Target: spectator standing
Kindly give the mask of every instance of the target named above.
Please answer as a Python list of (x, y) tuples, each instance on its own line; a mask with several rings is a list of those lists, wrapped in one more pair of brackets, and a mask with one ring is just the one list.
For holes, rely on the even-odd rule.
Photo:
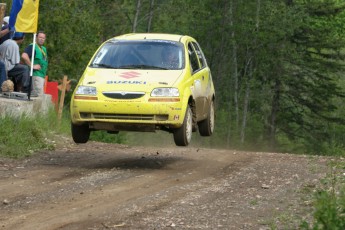
[(12, 80), (15, 84), (15, 90), (19, 92), (23, 92), (28, 93), (30, 80), (29, 71), (29, 67), (20, 63), (20, 56), (19, 45), (24, 41), (25, 33), (15, 32), (12, 39), (7, 39), (4, 43), (0, 45), (0, 61), (4, 62), (7, 73), (8, 79)]
[[(36, 94), (40, 96), (44, 94), (44, 89), (45, 77), (47, 73), (48, 63), (48, 56), (46, 46), (45, 48), (44, 43), (46, 39), (46, 35), (43, 31), (39, 31), (36, 36), (36, 41), (34, 53), (35, 53), (34, 57), (33, 70), (32, 78), (33, 84), (33, 91), (32, 95), (36, 95)], [(26, 65), (31, 66), (33, 44), (30, 44), (30, 45), (26, 47), (24, 52), (23, 52), (21, 57)]]

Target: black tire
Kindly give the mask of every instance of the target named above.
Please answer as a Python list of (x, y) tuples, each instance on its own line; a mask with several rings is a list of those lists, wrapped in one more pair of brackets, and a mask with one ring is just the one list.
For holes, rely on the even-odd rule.
[(192, 135), (192, 128), (193, 124), (192, 117), (193, 116), (192, 111), (189, 105), (188, 105), (182, 126), (174, 131), (173, 136), (174, 134), (174, 141), (177, 146), (188, 146), (189, 142), (190, 143)]
[(71, 127), (72, 137), (75, 143), (85, 143), (89, 140), (90, 134), (90, 130), (88, 126), (89, 125), (76, 125), (72, 123), (71, 122)]
[(199, 131), (200, 135), (203, 136), (210, 136), (213, 134), (214, 130), (215, 113), (214, 108), (214, 102), (212, 101), (209, 108), (208, 114), (206, 119), (198, 123)]

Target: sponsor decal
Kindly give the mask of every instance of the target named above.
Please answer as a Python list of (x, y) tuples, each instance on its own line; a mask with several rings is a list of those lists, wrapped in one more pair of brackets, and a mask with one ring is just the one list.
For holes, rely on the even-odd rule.
[(145, 85), (146, 83), (146, 81), (125, 81), (127, 80), (120, 81), (122, 80), (118, 81), (109, 80), (105, 83), (108, 84), (132, 84), (141, 85)]
[[(146, 83), (146, 81), (134, 80), (109, 80), (105, 82), (107, 83), (105, 84), (128, 84), (141, 85), (145, 85)], [(127, 79), (130, 79), (140, 77), (141, 74), (137, 72), (133, 71), (128, 71), (130, 72), (125, 72), (120, 74), (119, 77)]]
[(169, 107), (172, 109), (170, 110), (179, 111), (183, 109), (181, 108)]
[(119, 75), (121, 76), (118, 76), (126, 79), (130, 79), (133, 78), (140, 77), (141, 74), (137, 72), (133, 71), (128, 71), (130, 72), (125, 72)]

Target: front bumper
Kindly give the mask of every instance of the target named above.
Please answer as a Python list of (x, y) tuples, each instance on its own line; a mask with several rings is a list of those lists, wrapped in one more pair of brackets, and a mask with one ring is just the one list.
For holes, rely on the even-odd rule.
[[(91, 128), (105, 130), (127, 130), (131, 130), (131, 124), (138, 128), (141, 124), (144, 130), (146, 126), (152, 127), (149, 129), (157, 129), (157, 126), (167, 126), (175, 128), (182, 126), (185, 111), (180, 100), (170, 100), (167, 98), (150, 101), (149, 99), (145, 100), (130, 100), (126, 101), (116, 100), (99, 100), (87, 98), (83, 99), (78, 95), (78, 99), (72, 98), (71, 103), (71, 115), (72, 123), (77, 124), (89, 123)], [(112, 128), (107, 129), (107, 126), (114, 126)], [(118, 128), (117, 129), (114, 125), (115, 123)]]

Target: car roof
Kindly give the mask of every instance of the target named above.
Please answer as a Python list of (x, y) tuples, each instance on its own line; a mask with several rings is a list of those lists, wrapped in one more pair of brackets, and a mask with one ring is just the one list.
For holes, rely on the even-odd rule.
[(186, 39), (193, 39), (189, 36), (185, 35), (172, 34), (156, 33), (129, 33), (131, 34), (126, 34), (114, 37), (113, 39), (122, 40), (146, 40), (144, 39), (153, 40), (168, 40), (172, 41), (181, 42)]

